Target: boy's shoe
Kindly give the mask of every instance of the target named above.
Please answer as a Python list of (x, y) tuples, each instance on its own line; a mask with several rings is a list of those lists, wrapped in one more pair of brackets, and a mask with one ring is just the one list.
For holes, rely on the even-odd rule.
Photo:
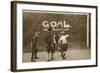
[(35, 57), (35, 59), (39, 59), (39, 57)]
[(64, 52), (62, 55), (62, 59), (66, 59), (65, 54)]
[(36, 62), (36, 60), (32, 59), (31, 58), (31, 62)]
[(49, 61), (51, 61), (51, 59), (46, 60)]
[(54, 60), (56, 58), (51, 58), (51, 60)]
[(66, 59), (66, 57), (62, 57), (62, 59)]

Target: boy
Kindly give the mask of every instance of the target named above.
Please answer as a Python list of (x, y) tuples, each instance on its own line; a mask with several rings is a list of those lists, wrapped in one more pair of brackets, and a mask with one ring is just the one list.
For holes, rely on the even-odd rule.
[(33, 59), (38, 59), (37, 55), (38, 49), (37, 50), (38, 43), (37, 39), (38, 41), (38, 37), (40, 33), (39, 32), (35, 32), (35, 34), (32, 38), (31, 44), (32, 52), (31, 61), (36, 61)]
[[(47, 46), (46, 47), (48, 55), (48, 61), (50, 61), (54, 59), (53, 56), (55, 51), (54, 44), (53, 36), (52, 32), (52, 28), (49, 28), (48, 31), (48, 33), (45, 39), (45, 41)], [(50, 57), (51, 54), (51, 59)]]
[(60, 36), (59, 42), (61, 50), (61, 55), (62, 59), (65, 59), (66, 52), (68, 48), (68, 40), (67, 40), (69, 36), (69, 35), (64, 32), (66, 31), (62, 31), (61, 34), (61, 38)]

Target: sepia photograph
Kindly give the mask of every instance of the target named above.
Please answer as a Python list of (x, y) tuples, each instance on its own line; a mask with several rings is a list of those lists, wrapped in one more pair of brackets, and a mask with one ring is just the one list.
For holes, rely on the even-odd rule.
[(80, 5), (64, 4), (50, 3), (30, 2), (16, 1), (12, 1), (11, 4), (11, 71), (15, 72), (20, 71), (29, 71), (42, 70), (61, 69), (73, 68), (92, 67), (96, 67), (97, 65), (97, 6)]
[(91, 41), (90, 36), (91, 33), (90, 28), (91, 23), (90, 22), (90, 14), (88, 13), (80, 13), (64, 12), (66, 13), (60, 12), (51, 12), (39, 11), (23, 10), (23, 62), (31, 62), (48, 61), (53, 61), (70, 60), (81, 60), (90, 59), (91, 57), (91, 49), (90, 45)]

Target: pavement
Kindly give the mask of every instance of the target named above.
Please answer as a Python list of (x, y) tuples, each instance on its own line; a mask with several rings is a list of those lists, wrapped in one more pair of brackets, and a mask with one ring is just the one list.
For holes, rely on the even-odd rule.
[[(82, 60), (90, 59), (91, 57), (91, 53), (90, 49), (69, 49), (66, 53), (66, 59), (63, 60)], [(40, 59), (36, 59), (36, 63), (37, 62), (47, 61), (48, 59), (48, 55), (46, 51), (39, 51), (41, 52), (37, 52), (39, 53), (37, 54), (39, 58)], [(23, 62), (31, 62), (31, 53), (23, 53)], [(61, 52), (60, 51), (56, 51), (54, 55), (54, 59), (55, 58), (53, 61), (60, 61), (64, 59), (62, 59), (61, 54)]]

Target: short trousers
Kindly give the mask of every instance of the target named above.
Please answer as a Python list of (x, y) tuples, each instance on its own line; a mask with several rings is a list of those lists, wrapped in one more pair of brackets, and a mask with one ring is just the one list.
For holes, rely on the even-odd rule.
[(55, 48), (50, 46), (46, 46), (47, 52), (48, 53), (52, 52), (53, 54), (55, 52)]
[(37, 52), (38, 50), (36, 46), (33, 46), (32, 51), (33, 52)]
[(63, 51), (67, 51), (68, 47), (68, 44), (62, 44), (61, 49)]

